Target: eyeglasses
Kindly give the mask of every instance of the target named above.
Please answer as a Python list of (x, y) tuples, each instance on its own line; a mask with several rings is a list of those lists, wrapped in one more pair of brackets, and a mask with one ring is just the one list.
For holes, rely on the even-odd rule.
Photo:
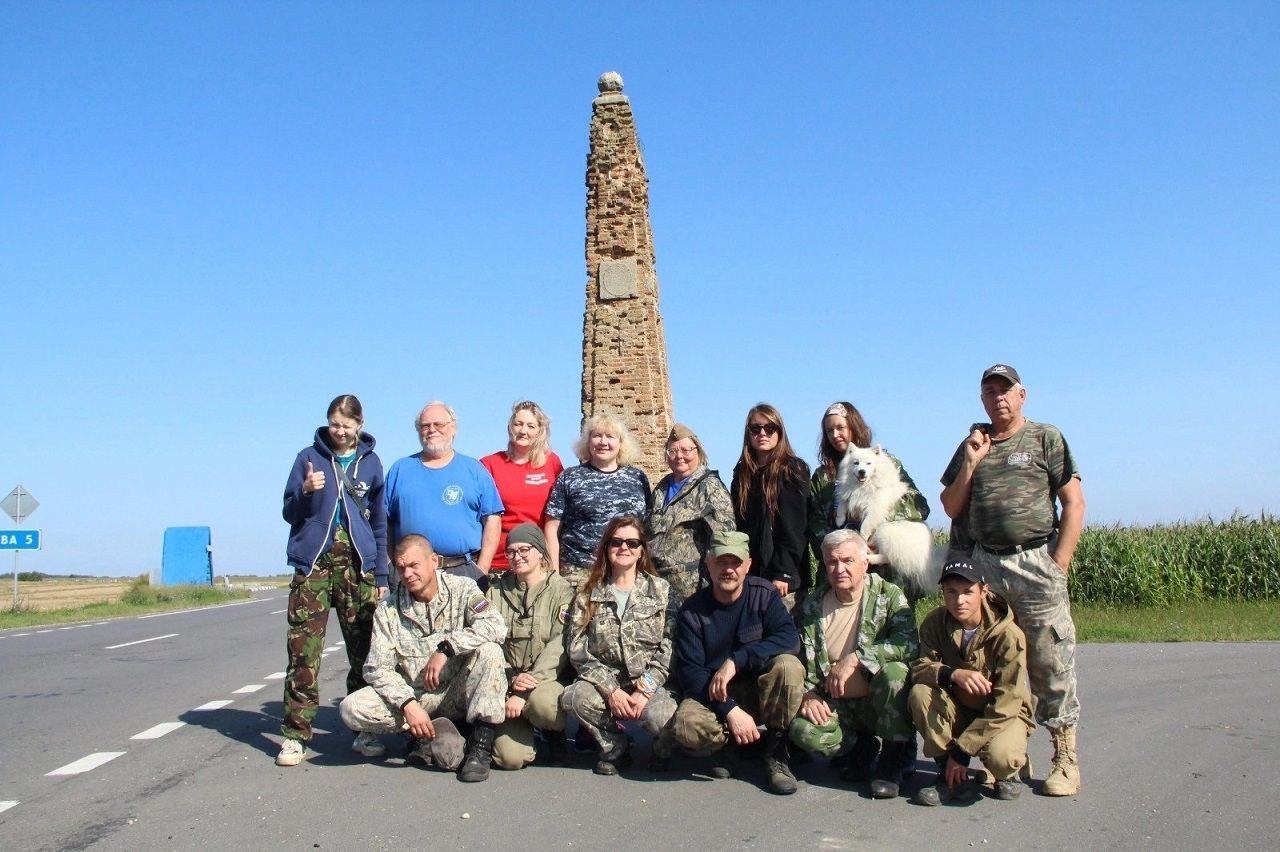
[(504, 552), (508, 560), (513, 562), (518, 558), (522, 560), (527, 560), (532, 552), (535, 548), (532, 546), (517, 547), (507, 548)]
[(607, 542), (610, 549), (621, 549), (624, 545), (630, 550), (636, 550), (640, 549), (643, 543), (639, 538), (630, 538), (610, 537)]
[(416, 424), (418, 431), (423, 432), (431, 432), (429, 431), (443, 432), (453, 421), (444, 421), (442, 422), (420, 422)]
[(780, 432), (780, 428), (777, 424), (771, 423), (753, 423), (748, 426), (749, 433), (753, 435), (759, 435), (762, 433), (772, 436), (776, 435)]
[(696, 448), (689, 449), (683, 448), (673, 448), (675, 447), (666, 449), (666, 455), (673, 457), (679, 457), (683, 456), (688, 457), (697, 456), (698, 452)]

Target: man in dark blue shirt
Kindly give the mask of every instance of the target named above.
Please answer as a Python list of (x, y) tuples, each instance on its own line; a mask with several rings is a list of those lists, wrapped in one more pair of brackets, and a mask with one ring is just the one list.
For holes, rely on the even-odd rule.
[(761, 739), (760, 725), (765, 725), (765, 760), (771, 792), (784, 795), (796, 792), (796, 781), (788, 766), (787, 741), (789, 725), (796, 715), (804, 692), (804, 668), (798, 657), (800, 636), (773, 583), (749, 575), (751, 564), (748, 535), (738, 531), (715, 533), (706, 558), (711, 584), (687, 599), (680, 611), (676, 630), (674, 667), (685, 695), (674, 717), (675, 738), (688, 749), (717, 749), (714, 777), (728, 778), (736, 771), (737, 749)]

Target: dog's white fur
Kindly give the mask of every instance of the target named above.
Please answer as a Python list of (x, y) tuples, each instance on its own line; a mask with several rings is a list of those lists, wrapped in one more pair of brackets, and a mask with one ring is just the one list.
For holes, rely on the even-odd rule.
[(836, 479), (836, 524), (842, 528), (848, 518), (860, 519), (859, 532), (875, 550), (870, 557), (870, 563), (881, 567), (881, 573), (900, 586), (913, 598), (933, 591), (939, 581), (946, 548), (934, 544), (931, 531), (924, 522), (893, 517), (894, 509), (909, 489), (893, 460), (879, 445), (872, 448), (860, 448), (851, 445), (840, 463)]

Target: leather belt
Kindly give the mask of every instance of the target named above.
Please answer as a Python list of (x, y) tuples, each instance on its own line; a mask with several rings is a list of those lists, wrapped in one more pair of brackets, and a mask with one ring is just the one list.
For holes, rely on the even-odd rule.
[(1051, 536), (1043, 536), (1021, 544), (1000, 548), (990, 547), (979, 542), (977, 546), (988, 553), (999, 556), (1008, 556), (1040, 548), (1050, 541)]
[(459, 567), (473, 561), (479, 552), (473, 552), (457, 556), (440, 556), (440, 566), (446, 569)]

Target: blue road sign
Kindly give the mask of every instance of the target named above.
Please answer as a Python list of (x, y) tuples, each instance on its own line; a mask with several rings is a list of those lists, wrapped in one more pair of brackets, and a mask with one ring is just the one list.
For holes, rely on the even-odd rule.
[(41, 530), (0, 530), (0, 550), (39, 550), (41, 546)]

